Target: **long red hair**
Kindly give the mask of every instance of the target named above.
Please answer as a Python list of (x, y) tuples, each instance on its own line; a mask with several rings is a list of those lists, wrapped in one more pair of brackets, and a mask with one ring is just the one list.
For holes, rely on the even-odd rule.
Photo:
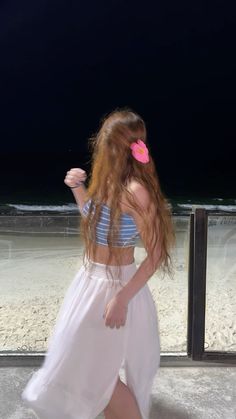
[[(113, 234), (117, 235), (112, 225), (118, 225), (121, 213), (120, 202), (121, 196), (125, 191), (129, 204), (143, 217), (144, 225), (142, 233), (142, 238), (146, 251), (151, 254), (152, 250), (149, 245), (151, 236), (153, 248), (158, 241), (161, 251), (159, 268), (165, 273), (172, 275), (172, 260), (169, 252), (175, 244), (175, 231), (171, 214), (171, 206), (161, 190), (159, 181), (154, 162), (151, 155), (150, 145), (148, 144), (146, 127), (142, 117), (129, 108), (122, 108), (113, 111), (102, 118), (98, 132), (89, 139), (89, 148), (92, 152), (92, 165), (91, 172), (88, 176), (87, 199), (92, 199), (94, 207), (90, 206), (90, 210), (87, 217), (81, 217), (80, 230), (85, 244), (83, 257), (83, 261), (86, 265), (86, 258), (90, 260), (91, 252), (95, 253), (96, 243), (89, 237), (96, 238), (96, 225), (99, 219), (102, 204), (108, 201), (108, 183), (109, 181), (110, 223), (108, 237), (109, 257), (107, 266), (113, 255), (117, 262), (117, 266), (120, 266), (119, 250), (115, 245)], [(150, 197), (150, 206), (153, 202), (156, 210), (152, 220), (150, 216), (149, 206), (145, 211), (135, 200), (127, 188), (128, 183), (132, 178), (136, 180), (146, 188)], [(140, 137), (149, 149), (149, 162), (144, 164), (136, 160), (131, 153), (130, 144)]]

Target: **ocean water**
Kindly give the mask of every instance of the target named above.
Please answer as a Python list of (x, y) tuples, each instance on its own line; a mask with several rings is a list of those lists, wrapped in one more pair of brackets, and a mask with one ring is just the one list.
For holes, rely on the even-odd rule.
[[(68, 193), (63, 193), (57, 192), (49, 194), (40, 193), (40, 191), (33, 196), (30, 192), (17, 191), (19, 192), (13, 196), (7, 195), (2, 196), (0, 200), (0, 215), (26, 215), (49, 214), (53, 215), (57, 214), (70, 215), (68, 214), (76, 215), (78, 212), (78, 208), (71, 191)], [(218, 196), (212, 197), (190, 196), (192, 195), (185, 195), (173, 196), (167, 195), (173, 214), (187, 214), (191, 213), (194, 206), (201, 207), (212, 211), (229, 212), (236, 212), (236, 195), (231, 198)]]

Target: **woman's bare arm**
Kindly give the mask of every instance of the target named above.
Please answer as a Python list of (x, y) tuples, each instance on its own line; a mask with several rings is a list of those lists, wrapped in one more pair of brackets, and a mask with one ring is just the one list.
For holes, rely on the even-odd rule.
[[(130, 301), (135, 294), (142, 288), (158, 268), (159, 264), (161, 250), (158, 242), (156, 243), (152, 257), (149, 255), (144, 259), (137, 270), (134, 275), (129, 281), (117, 294), (124, 302), (126, 305)], [(133, 190), (132, 190), (134, 197), (145, 209), (149, 202), (150, 197), (146, 189), (140, 184), (136, 184)], [(137, 211), (132, 210), (132, 216), (134, 217), (138, 230), (142, 232), (143, 221), (143, 217), (138, 214)], [(151, 211), (155, 210), (153, 205)]]
[(80, 212), (82, 212), (82, 209), (85, 203), (86, 193), (87, 190), (84, 184), (80, 184), (77, 188), (72, 188), (71, 190), (74, 196), (76, 202), (79, 208)]
[[(82, 209), (85, 203), (85, 198), (87, 191), (87, 190), (83, 183), (79, 184), (80, 182), (84, 182), (85, 181), (87, 176), (86, 171), (80, 168), (71, 168), (66, 174), (64, 181), (65, 184), (69, 187), (70, 187), (75, 199), (79, 209), (82, 215)], [(79, 185), (75, 188), (74, 189), (74, 185)]]

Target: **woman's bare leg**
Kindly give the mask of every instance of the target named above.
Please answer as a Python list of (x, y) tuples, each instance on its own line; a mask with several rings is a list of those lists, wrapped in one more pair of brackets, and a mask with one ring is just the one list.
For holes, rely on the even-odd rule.
[(142, 419), (142, 417), (136, 400), (133, 394), (127, 386), (119, 379), (111, 398), (110, 402), (104, 410), (105, 418), (108, 419)]
[(109, 404), (104, 410), (105, 419), (117, 419), (117, 416), (112, 413), (112, 411), (110, 411), (110, 409)]

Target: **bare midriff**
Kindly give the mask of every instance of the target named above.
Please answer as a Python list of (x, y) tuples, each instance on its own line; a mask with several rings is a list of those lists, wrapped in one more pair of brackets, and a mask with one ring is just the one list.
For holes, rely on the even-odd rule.
[[(101, 244), (96, 244), (95, 253), (90, 256), (90, 260), (103, 264), (107, 264), (108, 262), (109, 250), (108, 246), (100, 245)], [(120, 258), (122, 266), (123, 265), (128, 265), (134, 262), (134, 246), (130, 246), (130, 247), (123, 248), (119, 248), (118, 252), (120, 253)], [(117, 265), (117, 262), (113, 256), (109, 261), (109, 265)]]
[[(95, 252), (90, 258), (92, 261), (103, 264), (107, 264), (108, 262), (109, 250), (108, 246), (105, 246), (100, 244), (96, 244), (95, 251)], [(134, 261), (134, 251), (135, 247), (133, 246), (128, 246), (130, 247), (118, 248), (118, 252), (120, 253), (120, 260), (122, 265), (128, 265), (133, 263)], [(122, 196), (120, 207), (121, 205), (121, 211), (127, 214), (128, 214), (132, 215), (132, 211), (129, 206), (125, 197), (125, 195)], [(116, 261), (113, 255), (109, 261), (109, 265), (117, 265), (117, 259)], [(109, 201), (105, 202), (104, 203), (109, 206)]]

